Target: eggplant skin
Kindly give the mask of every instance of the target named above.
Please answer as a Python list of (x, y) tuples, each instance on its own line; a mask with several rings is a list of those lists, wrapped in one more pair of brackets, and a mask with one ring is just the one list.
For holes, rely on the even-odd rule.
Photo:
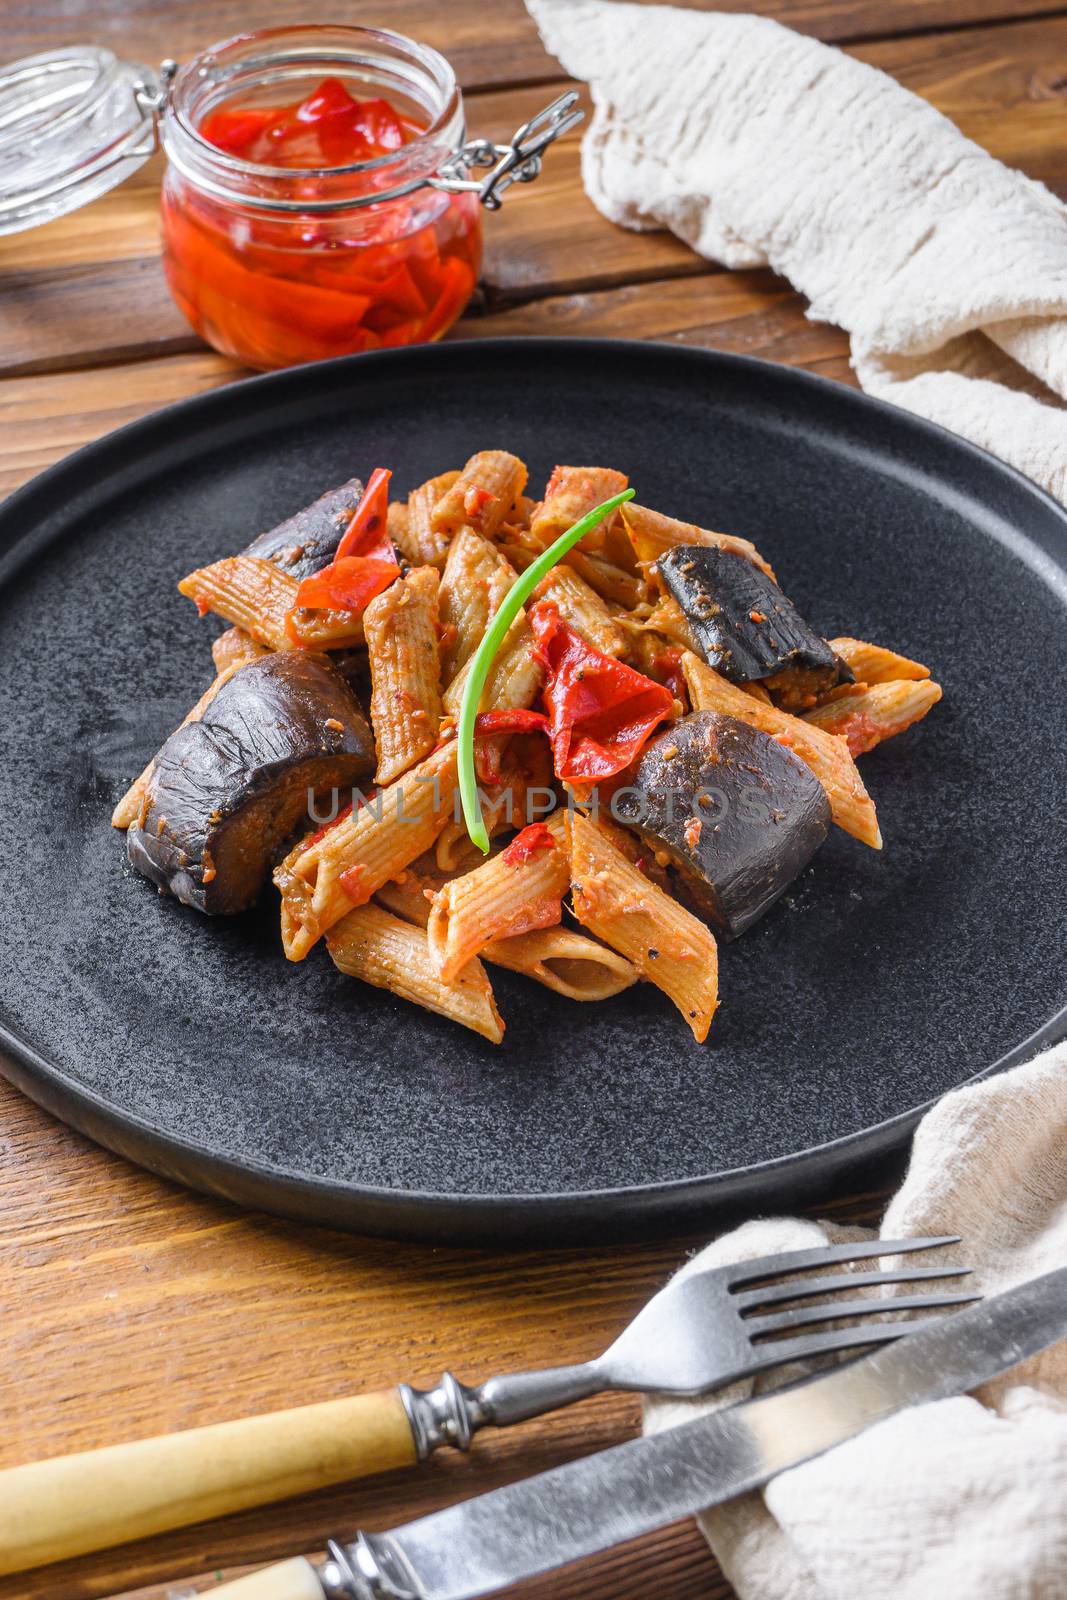
[(358, 478), (354, 478), (328, 491), (315, 501), (275, 527), (258, 535), (241, 553), (270, 561), (298, 580), (311, 576), (332, 562), (341, 539), (363, 495), (364, 485)]
[(360, 784), (375, 770), (374, 742), (363, 712), (344, 680), (325, 655), (292, 651), (263, 657), (244, 665), (220, 690), (199, 721), (186, 723), (167, 740), (156, 759), (139, 824), (128, 830), (128, 856), (135, 869), (182, 902), (209, 915), (236, 914), (257, 899), (276, 859), (307, 815), (309, 790), (322, 794)]
[(684, 612), (707, 663), (733, 683), (761, 680), (779, 703), (791, 708), (814, 704), (817, 694), (853, 677), (851, 672), (822, 637), (811, 629), (779, 587), (766, 573), (742, 556), (711, 546), (676, 546), (657, 559), (658, 576)]
[(617, 820), (633, 828), (654, 851), (666, 853), (675, 874), (675, 885), (690, 908), (728, 939), (740, 935), (762, 916), (806, 866), (827, 835), (831, 811), (824, 789), (805, 764), (773, 738), (737, 719), (705, 711), (690, 714), (654, 738), (646, 747), (626, 787), (613, 796), (611, 810)]

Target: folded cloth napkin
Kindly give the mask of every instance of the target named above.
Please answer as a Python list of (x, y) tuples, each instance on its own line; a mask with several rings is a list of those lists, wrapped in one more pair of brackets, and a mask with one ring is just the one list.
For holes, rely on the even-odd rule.
[(666, 226), (702, 254), (732, 268), (773, 267), (808, 297), (811, 318), (838, 324), (850, 332), (853, 365), (863, 388), (952, 429), (1007, 460), (1062, 500), (1067, 498), (1067, 209), (1044, 186), (1003, 165), (961, 134), (948, 119), (880, 71), (767, 19), (598, 0), (526, 0), (547, 47), (573, 76), (590, 82), (595, 113), (583, 144), (583, 179), (593, 201), (610, 220), (638, 230)]
[[(1067, 1345), (1064, 1341), (980, 1392), (902, 1412), (825, 1455), (779, 1476), (765, 1489), (702, 1515), (700, 1525), (742, 1600), (1062, 1600), (1067, 1594)], [(952, 1093), (927, 1114), (917, 1131), (909, 1170), (881, 1225), (881, 1237), (960, 1234), (962, 1245), (917, 1258), (925, 1263), (966, 1262), (983, 1294), (993, 1294), (1067, 1263), (1067, 1045), (1059, 1045), (1023, 1066)], [(703, 1250), (683, 1271), (867, 1235), (866, 1230), (800, 1220), (770, 1219), (748, 1223)], [(646, 1432), (673, 1426), (752, 1392), (746, 1383), (705, 1402), (646, 1400)], [(759, 1382), (763, 1390), (801, 1372), (797, 1367)], [(885, 1294), (915, 1292), (917, 1286), (886, 1286)]]

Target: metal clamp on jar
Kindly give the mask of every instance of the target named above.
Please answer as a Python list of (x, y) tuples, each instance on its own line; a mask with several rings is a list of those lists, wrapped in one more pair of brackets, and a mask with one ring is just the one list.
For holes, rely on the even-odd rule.
[(218, 350), (260, 369), (437, 339), (454, 323), (472, 296), (481, 262), (483, 209), (497, 210), (507, 188), (537, 178), (545, 148), (583, 118), (573, 91), (560, 96), (501, 145), (482, 138), (467, 142), (463, 101), (452, 68), (438, 52), (387, 30), (334, 26), (265, 29), (215, 45), (182, 66), (166, 61), (157, 75), (95, 47), (75, 47), (26, 59), (0, 71), (0, 234), (16, 232), (64, 214), (117, 186), (161, 146), (168, 160), (162, 188), (163, 261), (173, 298), (195, 330)]

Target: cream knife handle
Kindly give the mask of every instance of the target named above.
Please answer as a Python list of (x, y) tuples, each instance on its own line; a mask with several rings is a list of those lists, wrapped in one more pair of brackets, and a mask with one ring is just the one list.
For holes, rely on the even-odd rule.
[[(408, 1417), (397, 1389), (278, 1412), (0, 1470), (0, 1573), (15, 1572), (345, 1481), (415, 1463), (416, 1450)], [(302, 1593), (280, 1591), (275, 1600), (305, 1600)]]
[(304, 1557), (298, 1557), (253, 1572), (244, 1577), (210, 1589), (212, 1600), (217, 1596), (225, 1600), (324, 1600), (324, 1591), (312, 1565)]

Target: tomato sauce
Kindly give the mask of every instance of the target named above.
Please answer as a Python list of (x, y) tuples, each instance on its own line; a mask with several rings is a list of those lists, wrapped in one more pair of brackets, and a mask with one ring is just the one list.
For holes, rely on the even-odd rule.
[[(194, 328), (217, 349), (262, 368), (437, 339), (456, 321), (474, 290), (481, 259), (481, 207), (472, 194), (448, 195), (422, 186), (405, 195), (329, 213), (313, 211), (314, 201), (336, 193), (336, 178), (324, 179), (322, 170), (399, 154), (424, 131), (380, 97), (357, 100), (338, 78), (326, 78), (300, 102), (273, 106), (224, 104), (208, 113), (198, 128), (202, 138), (235, 160), (293, 172), (288, 198), (309, 201), (309, 211), (263, 210), (212, 194), (172, 169), (164, 182), (162, 215), (165, 265), (173, 297)], [(366, 174), (364, 194), (374, 185), (393, 187), (399, 180), (390, 168)]]

